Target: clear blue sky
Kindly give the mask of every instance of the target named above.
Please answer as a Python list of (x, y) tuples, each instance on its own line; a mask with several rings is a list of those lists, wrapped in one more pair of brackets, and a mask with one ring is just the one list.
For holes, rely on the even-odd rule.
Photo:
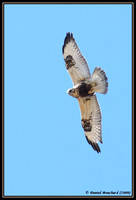
[[(130, 192), (131, 196), (132, 186), (132, 122), (132, 46), (132, 21), (131, 17), (132, 13), (132, 9), (131, 4), (103, 5), (99, 4), (81, 5), (48, 5), (44, 4), (32, 5), (23, 5), (5, 4), (4, 9), (4, 71), (5, 85), (4, 90), (5, 94), (4, 109), (5, 113), (4, 136), (5, 157), (4, 170), (4, 195), (88, 195), (85, 191), (102, 192), (122, 192), (122, 196), (124, 191)], [(101, 153), (97, 154), (87, 142), (81, 124), (79, 105), (77, 100), (71, 97), (65, 92), (72, 87), (72, 82), (66, 70), (62, 54), (62, 47), (66, 32), (72, 32), (81, 51), (88, 63), (91, 74), (96, 66), (100, 67), (106, 72), (109, 83), (109, 89), (107, 95), (97, 94), (102, 113), (102, 130), (103, 144), (100, 143)]]

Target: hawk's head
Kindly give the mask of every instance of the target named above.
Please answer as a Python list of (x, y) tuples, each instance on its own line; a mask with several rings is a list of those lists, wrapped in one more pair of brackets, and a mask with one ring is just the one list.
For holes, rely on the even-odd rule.
[(71, 88), (67, 90), (67, 92), (69, 95), (74, 97), (77, 98), (79, 97), (79, 93), (77, 89), (78, 88)]

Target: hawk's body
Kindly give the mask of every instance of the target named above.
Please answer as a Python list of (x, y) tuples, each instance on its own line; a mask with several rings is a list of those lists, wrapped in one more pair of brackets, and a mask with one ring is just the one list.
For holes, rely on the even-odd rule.
[(107, 78), (105, 72), (100, 68), (96, 67), (92, 75), (92, 77), (87, 63), (85, 59), (81, 53), (76, 43), (72, 33), (67, 33), (62, 50), (67, 70), (71, 77), (74, 87), (68, 90), (68, 94), (78, 99), (81, 113), (81, 123), (85, 133), (86, 138), (89, 144), (91, 144), (94, 150), (96, 150), (99, 154), (100, 150), (100, 149), (98, 143), (99, 142), (103, 143), (102, 142), (101, 123), (101, 113), (99, 105), (96, 97), (95, 92), (103, 93), (103, 94), (107, 93), (107, 86), (108, 88)]

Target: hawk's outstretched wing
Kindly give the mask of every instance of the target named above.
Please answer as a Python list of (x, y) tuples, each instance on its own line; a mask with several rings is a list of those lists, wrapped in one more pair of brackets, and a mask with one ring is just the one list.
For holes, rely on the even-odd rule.
[(103, 143), (102, 142), (101, 124), (101, 113), (100, 108), (96, 97), (93, 93), (92, 95), (86, 97), (80, 98), (78, 98), (79, 106), (80, 106), (81, 116), (81, 120), (82, 126), (84, 130), (86, 138), (88, 142), (88, 143), (92, 145), (93, 149), (99, 153), (100, 151), (100, 149), (98, 143), (99, 142)]
[(64, 44), (62, 48), (63, 56), (65, 61), (66, 67), (71, 77), (73, 84), (75, 85), (82, 81), (86, 81), (85, 80), (90, 78), (91, 76), (89, 68), (85, 59), (81, 53), (76, 43), (74, 37), (73, 39), (73, 34), (67, 33), (64, 42)]

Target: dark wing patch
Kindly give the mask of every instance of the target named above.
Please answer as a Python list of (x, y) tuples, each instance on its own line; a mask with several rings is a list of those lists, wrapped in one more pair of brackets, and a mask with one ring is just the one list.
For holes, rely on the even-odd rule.
[(66, 68), (68, 69), (74, 65), (76, 64), (76, 63), (71, 55), (69, 55), (65, 58), (67, 59), (64, 59), (66, 64)]
[(86, 132), (90, 132), (92, 128), (92, 126), (90, 122), (90, 119), (86, 120), (88, 119), (81, 119), (81, 123), (83, 128)]

